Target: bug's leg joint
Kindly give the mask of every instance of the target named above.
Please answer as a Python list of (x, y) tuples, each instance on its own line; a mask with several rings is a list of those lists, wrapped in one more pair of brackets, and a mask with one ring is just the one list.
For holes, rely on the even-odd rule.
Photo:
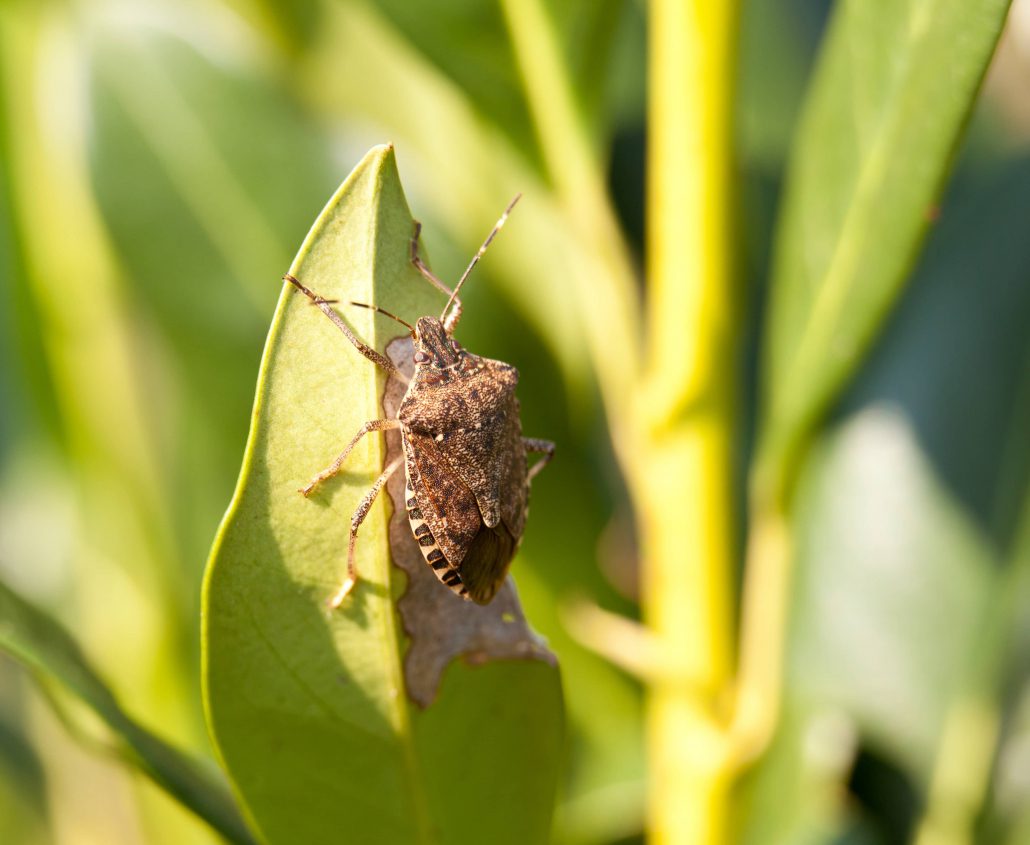
[(340, 587), (334, 595), (328, 601), (330, 608), (335, 609), (339, 607), (357, 583), (358, 579), (355, 560), (355, 550), (358, 531), (385, 483), (396, 470), (401, 466), (403, 459), (403, 454), (394, 459), (378, 477), (355, 511), (352, 517), (348, 549), (347, 574)]
[(401, 423), (395, 419), (382, 419), (365, 422), (347, 446), (331, 465), (319, 473), (305, 486), (298, 491), (307, 498), (320, 483), (339, 474), (346, 459), (360, 439), (371, 432), (401, 428)]
[(534, 477), (553, 459), (555, 452), (555, 445), (553, 442), (541, 439), (531, 438), (523, 438), (523, 443), (527, 453), (539, 453), (544, 456), (529, 469), (527, 475), (527, 483), (531, 482)]
[(319, 308), (357, 350), (362, 355), (384, 369), (406, 382), (406, 378), (389, 359), (359, 339), (341, 317), (329, 306), (339, 300), (330, 300), (316, 293), (304, 285), (288, 272), (283, 278), (304, 294), (312, 304)]

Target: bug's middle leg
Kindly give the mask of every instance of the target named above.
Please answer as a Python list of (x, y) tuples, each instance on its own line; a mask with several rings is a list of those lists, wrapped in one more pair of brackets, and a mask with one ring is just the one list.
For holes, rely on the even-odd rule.
[(555, 453), (555, 444), (550, 441), (540, 439), (523, 437), (523, 441), (524, 447), (528, 453), (542, 453), (543, 457), (538, 461), (528, 470), (527, 479), (527, 483), (531, 482), (534, 477), (551, 461)]
[(309, 484), (299, 490), (307, 498), (318, 484), (339, 474), (346, 459), (354, 447), (362, 437), (373, 431), (381, 431), (401, 428), (401, 423), (395, 419), (380, 419), (366, 422), (343, 451), (330, 466), (323, 470), (314, 477)]
[(331, 608), (338, 608), (357, 582), (358, 578), (355, 562), (355, 552), (358, 529), (366, 517), (382, 487), (390, 477), (401, 465), (403, 458), (403, 454), (395, 458), (378, 477), (353, 514), (351, 522), (351, 528), (348, 547), (347, 574), (339, 589), (331, 598), (328, 603)]

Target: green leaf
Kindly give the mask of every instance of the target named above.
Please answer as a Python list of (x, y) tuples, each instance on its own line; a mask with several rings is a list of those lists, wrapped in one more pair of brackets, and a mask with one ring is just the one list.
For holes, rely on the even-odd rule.
[(118, 750), (123, 756), (232, 842), (248, 843), (253, 841), (242, 821), (224, 784), (208, 770), (141, 726), (123, 711), (111, 691), (93, 669), (67, 632), (46, 614), (26, 601), (0, 582), (0, 648), (42, 676), (53, 681), (86, 704), (110, 727), (121, 744)]
[(774, 266), (766, 380), (768, 409), (760, 466), (760, 483), (777, 492), (792, 481), (801, 448), (816, 422), (855, 371), (902, 289), (930, 219), (953, 154), (1004, 21), (1009, 0), (849, 0), (838, 7), (819, 65), (794, 150)]
[[(385, 496), (375, 503), (362, 527), (357, 546), (358, 585), (337, 612), (325, 605), (344, 574), (350, 516), (384, 464), (384, 449), (377, 434), (364, 439), (350, 456), (345, 472), (305, 500), (296, 490), (336, 456), (364, 421), (380, 417), (384, 379), (303, 296), (286, 287), (273, 322), (260, 374), (251, 433), (238, 488), (215, 544), (204, 590), (205, 690), (209, 723), (225, 764), (252, 818), (268, 842), (482, 842), (535, 842), (547, 839), (562, 739), (561, 694), (556, 668), (544, 661), (520, 660), (448, 667), (435, 703), (422, 712), (408, 702), (403, 674), (404, 642), (393, 598), (404, 589), (390, 561)], [(391, 147), (373, 148), (339, 189), (313, 227), (290, 272), (328, 299), (380, 304), (408, 320), (441, 311), (444, 298), (421, 278), (408, 261), (412, 225)], [(336, 306), (358, 335), (380, 350), (403, 330), (380, 314)], [(454, 600), (454, 617), (475, 609)]]

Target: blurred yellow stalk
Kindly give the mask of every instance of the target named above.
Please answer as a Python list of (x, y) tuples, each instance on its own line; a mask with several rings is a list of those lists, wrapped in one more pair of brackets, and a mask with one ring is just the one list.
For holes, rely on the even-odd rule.
[(729, 733), (733, 715), (734, 644), (730, 586), (735, 563), (732, 487), (738, 308), (732, 265), (733, 171), (732, 112), (735, 70), (737, 3), (653, 0), (650, 17), (650, 74), (646, 365), (639, 363), (637, 310), (627, 253), (610, 213), (597, 152), (592, 148), (560, 56), (552, 22), (538, 0), (502, 3), (548, 173), (577, 233), (597, 259), (588, 290), (580, 291), (587, 332), (617, 453), (633, 493), (643, 547), (644, 617), (654, 634), (660, 669), (651, 675), (649, 746), (651, 778), (650, 830), (656, 843), (719, 843), (728, 839), (728, 792), (734, 764)]
[(733, 112), (737, 2), (655, 0), (650, 4), (647, 241), (647, 369), (635, 425), (646, 451), (629, 471), (643, 543), (643, 615), (674, 663), (651, 684), (649, 705), (650, 827), (652, 841), (660, 843), (718, 843), (727, 841), (730, 770), (724, 731), (729, 718), (734, 649), (730, 590), (735, 563), (732, 476), (735, 435), (738, 297), (733, 275)]

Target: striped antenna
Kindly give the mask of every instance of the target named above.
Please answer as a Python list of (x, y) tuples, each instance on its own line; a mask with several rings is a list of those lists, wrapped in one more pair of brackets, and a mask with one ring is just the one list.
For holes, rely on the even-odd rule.
[(365, 308), (377, 312), (386, 316), (405, 326), (413, 337), (415, 337), (415, 330), (413, 326), (396, 315), (378, 306), (359, 302), (351, 301), (349, 305)]
[(510, 213), (522, 195), (518, 192), (509, 204), (480, 248), (470, 262), (454, 289), (441, 314), (440, 320), (445, 323), (447, 314), (455, 300), (463, 284), (488, 247), (505, 223)]

